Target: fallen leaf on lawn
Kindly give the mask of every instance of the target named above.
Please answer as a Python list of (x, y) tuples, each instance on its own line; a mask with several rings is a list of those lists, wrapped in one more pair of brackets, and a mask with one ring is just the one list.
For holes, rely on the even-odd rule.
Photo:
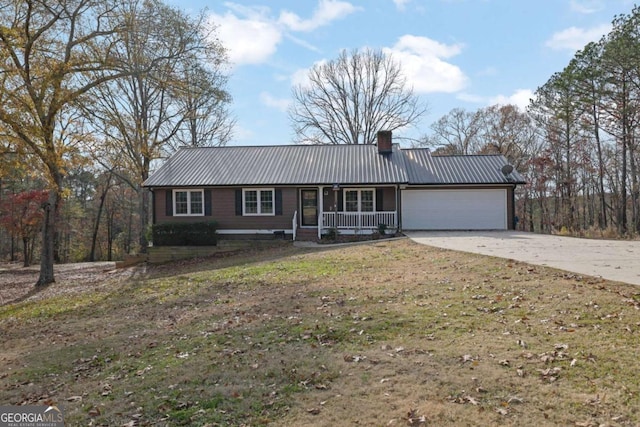
[(353, 355), (344, 355), (344, 358), (345, 362), (359, 362), (367, 358), (365, 356)]
[(504, 416), (508, 415), (508, 411), (506, 409), (502, 408), (495, 408), (495, 411), (499, 414)]
[(417, 414), (417, 410), (413, 409), (412, 409), (407, 413), (406, 422), (407, 420), (407, 425), (411, 426), (415, 426), (419, 425), (426, 424), (426, 417), (424, 416), (420, 416)]
[(107, 383), (104, 383), (102, 387), (102, 391), (101, 395), (104, 397), (108, 396), (110, 395), (112, 391), (112, 387), (111, 384)]
[(571, 368), (572, 367), (576, 366), (577, 362), (577, 359), (574, 358), (570, 363)]
[(92, 417), (96, 417), (100, 415), (101, 415), (101, 413), (100, 409), (96, 407), (92, 407), (88, 412), (88, 415)]
[(510, 361), (506, 359), (501, 359), (503, 360), (499, 360), (499, 364), (502, 366), (508, 366), (506, 367), (510, 366)]
[(82, 396), (77, 395), (75, 396), (71, 396), (66, 399), (69, 402), (78, 402), (82, 401)]
[(552, 367), (554, 368), (542, 369), (538, 369), (537, 371), (541, 374), (541, 378), (550, 382), (554, 382), (557, 378), (562, 368), (558, 367)]
[(320, 409), (315, 407), (307, 410), (308, 413), (312, 415), (316, 415), (320, 414)]
[(547, 354), (543, 354), (540, 356), (540, 360), (545, 363), (550, 363), (554, 361), (555, 359), (555, 357), (551, 355)]
[(464, 399), (466, 402), (470, 403), (475, 406), (479, 405), (479, 403), (476, 399), (471, 396), (465, 396)]

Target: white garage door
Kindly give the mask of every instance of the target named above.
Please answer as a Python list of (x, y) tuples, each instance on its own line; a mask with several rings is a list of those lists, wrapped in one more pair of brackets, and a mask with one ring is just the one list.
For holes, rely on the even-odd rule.
[(487, 189), (485, 190), (402, 190), (402, 223), (403, 229), (410, 230), (478, 230), (507, 229), (506, 189)]

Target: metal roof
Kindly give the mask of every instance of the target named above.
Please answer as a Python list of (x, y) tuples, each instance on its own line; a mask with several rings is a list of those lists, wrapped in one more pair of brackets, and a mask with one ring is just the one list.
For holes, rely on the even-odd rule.
[(281, 146), (247, 146), (223, 147), (181, 148), (144, 182), (144, 186), (148, 187), (281, 185), (354, 184), (387, 184), (406, 183), (408, 179), (405, 167), (404, 157), (397, 145), (393, 146), (392, 153), (380, 155), (376, 145), (283, 145)]
[(380, 154), (376, 145), (296, 145), (181, 148), (173, 155), (143, 184), (147, 187), (241, 186), (284, 185), (331, 185), (335, 183), (343, 185), (374, 184), (445, 185), (452, 184), (522, 184), (525, 180), (515, 171), (506, 178), (500, 169), (508, 163), (503, 155), (432, 156), (428, 149), (402, 149), (394, 143), (391, 154)]
[(509, 176), (505, 176), (502, 172), (501, 168), (509, 163), (503, 155), (457, 155), (437, 156), (431, 155), (428, 149), (402, 149), (406, 159), (406, 166), (410, 184), (423, 185), (470, 184), (524, 184), (524, 179), (515, 169)]

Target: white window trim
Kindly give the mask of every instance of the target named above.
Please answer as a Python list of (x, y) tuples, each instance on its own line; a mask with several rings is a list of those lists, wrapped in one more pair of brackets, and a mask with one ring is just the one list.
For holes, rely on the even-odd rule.
[[(275, 216), (276, 207), (275, 192), (275, 188), (242, 188), (242, 212), (243, 216)], [(257, 213), (246, 213), (246, 192), (250, 191), (257, 191)], [(261, 192), (265, 191), (270, 191), (272, 195), (272, 213), (261, 213)]]
[[(173, 215), (186, 217), (187, 216), (205, 216), (205, 206), (204, 189), (173, 189), (173, 198), (172, 202), (173, 206)], [(187, 213), (177, 213), (176, 204), (177, 200), (176, 193), (185, 191), (187, 194)], [(202, 206), (201, 213), (191, 213), (191, 194), (196, 192), (201, 193), (201, 202)]]
[[(343, 212), (360, 213), (365, 212), (363, 213), (377, 212), (376, 205), (377, 207), (376, 194), (376, 188), (343, 188)], [(361, 192), (364, 191), (371, 191), (373, 194), (373, 211), (362, 211), (361, 206), (362, 208), (362, 201)], [(347, 191), (357, 191), (358, 199), (357, 198), (358, 211), (347, 211), (346, 208), (347, 203), (346, 196)]]

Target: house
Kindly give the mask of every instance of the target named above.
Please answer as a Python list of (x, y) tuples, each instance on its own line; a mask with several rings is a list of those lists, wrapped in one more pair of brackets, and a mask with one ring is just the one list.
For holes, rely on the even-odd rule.
[(181, 148), (164, 163), (144, 184), (153, 194), (153, 223), (214, 220), (218, 223), (218, 233), (229, 237), (256, 238), (288, 235), (294, 239), (316, 239), (333, 228), (342, 233), (369, 233), (378, 229), (381, 224), (391, 230), (469, 230), (514, 228), (514, 188), (525, 182), (502, 155), (452, 156), (435, 156), (427, 149), (403, 149), (392, 143), (391, 131), (380, 131), (376, 145), (296, 145)]

